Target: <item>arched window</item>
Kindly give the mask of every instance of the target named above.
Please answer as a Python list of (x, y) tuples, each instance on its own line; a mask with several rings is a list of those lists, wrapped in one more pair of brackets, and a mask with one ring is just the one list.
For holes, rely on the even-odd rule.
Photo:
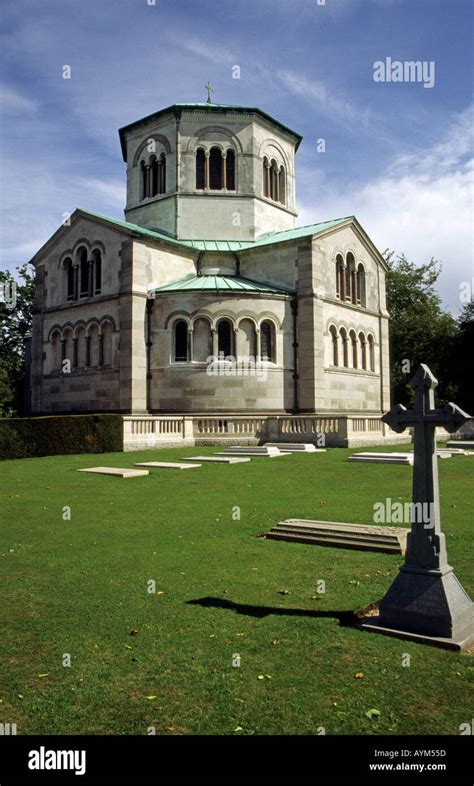
[(192, 337), (193, 346), (192, 353), (192, 360), (198, 362), (207, 362), (208, 357), (212, 354), (212, 345), (210, 325), (209, 321), (204, 318), (198, 318), (194, 323)]
[(374, 372), (375, 370), (375, 349), (374, 340), (373, 336), (369, 334), (368, 339), (369, 354), (369, 358), (370, 370)]
[(146, 196), (152, 197), (166, 193), (166, 156), (163, 152), (158, 159), (154, 154), (150, 157), (148, 166), (143, 162), (145, 174), (145, 186)]
[(209, 177), (210, 181), (209, 186), (211, 190), (222, 190), (223, 175), (222, 158), (222, 154), (220, 149), (216, 147), (213, 147), (210, 152), (209, 171)]
[(364, 267), (361, 262), (357, 268), (357, 303), (365, 307), (366, 303), (365, 280), (365, 271)]
[(359, 341), (361, 349), (361, 368), (365, 370), (367, 369), (367, 348), (365, 336), (363, 332), (359, 332)]
[(336, 297), (340, 299), (344, 299), (344, 279), (343, 258), (341, 254), (338, 254), (336, 258)]
[(98, 325), (92, 324), (88, 331), (89, 346), (89, 350), (88, 367), (97, 367), (99, 364), (99, 338)]
[(224, 356), (224, 358), (233, 354), (233, 343), (232, 339), (233, 329), (231, 323), (227, 320), (221, 320), (218, 325), (218, 351), (219, 357)]
[(102, 278), (102, 255), (100, 249), (96, 249), (92, 252), (93, 268), (93, 290), (95, 294), (101, 294)]
[(338, 337), (337, 330), (335, 326), (331, 326), (329, 331), (331, 336), (332, 348), (332, 365), (336, 367), (339, 365), (338, 354)]
[(238, 358), (256, 358), (256, 332), (254, 323), (249, 319), (244, 319), (239, 322), (238, 339)]
[(261, 359), (273, 362), (275, 362), (275, 347), (274, 326), (272, 322), (265, 320), (260, 327), (260, 351)]
[(50, 367), (49, 371), (56, 371), (60, 369), (62, 357), (61, 356), (61, 335), (59, 330), (55, 330), (51, 337)]
[(75, 349), (74, 368), (84, 368), (86, 364), (86, 350), (85, 331), (84, 327), (80, 327), (76, 330), (75, 337)]
[(146, 165), (144, 159), (140, 163), (141, 187), (141, 198), (142, 200), (148, 197), (148, 169)]
[(175, 337), (174, 345), (175, 343), (174, 354), (175, 362), (188, 362), (188, 327), (185, 321), (181, 320), (175, 324)]
[(89, 296), (89, 265), (87, 257), (87, 250), (85, 247), (81, 247), (78, 252), (79, 265), (80, 287), (80, 296), (81, 298)]
[(270, 197), (270, 164), (268, 158), (264, 156), (263, 165), (263, 195), (268, 198)]
[(344, 327), (340, 329), (340, 334), (342, 345), (342, 352), (343, 366), (347, 369), (349, 365), (348, 356), (348, 340), (347, 333)]
[(196, 189), (204, 190), (206, 186), (206, 159), (205, 152), (202, 148), (198, 148), (196, 155)]
[(348, 252), (346, 256), (345, 296), (345, 300), (350, 302), (356, 303), (356, 295), (355, 288), (356, 284), (355, 267), (355, 260), (352, 252)]
[(64, 261), (63, 265), (64, 265), (66, 280), (66, 295), (67, 301), (72, 301), (75, 297), (74, 277), (75, 277), (73, 265), (71, 257), (67, 257)]
[(68, 328), (63, 331), (61, 360), (63, 361), (65, 360), (69, 362), (71, 369), (73, 366), (74, 355), (73, 340), (72, 328)]
[(110, 322), (105, 322), (101, 328), (101, 340), (100, 355), (101, 365), (109, 367), (113, 365), (113, 357), (112, 336), (113, 330)]
[(235, 169), (235, 153), (233, 149), (228, 149), (227, 151), (225, 163), (226, 167), (226, 189), (233, 192), (236, 188)]
[(279, 189), (279, 168), (277, 162), (273, 159), (271, 163), (270, 176), (270, 198), (274, 201), (278, 201), (279, 197), (278, 195)]
[(286, 179), (285, 170), (283, 166), (281, 166), (279, 174), (279, 199), (280, 203), (285, 204), (286, 202)]
[(349, 335), (351, 343), (352, 355), (352, 367), (357, 370), (358, 367), (358, 352), (357, 337), (355, 331), (351, 330)]

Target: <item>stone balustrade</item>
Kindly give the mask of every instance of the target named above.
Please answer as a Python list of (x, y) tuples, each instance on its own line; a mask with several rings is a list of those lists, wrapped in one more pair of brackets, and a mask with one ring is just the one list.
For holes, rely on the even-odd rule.
[(232, 444), (261, 444), (267, 441), (276, 442), (309, 442), (321, 447), (355, 447), (370, 444), (386, 444), (407, 441), (406, 434), (403, 438), (390, 430), (377, 416), (341, 415), (280, 415), (242, 416), (229, 414), (224, 416), (169, 415), (163, 416), (124, 416), (124, 451), (171, 446), (215, 445)]

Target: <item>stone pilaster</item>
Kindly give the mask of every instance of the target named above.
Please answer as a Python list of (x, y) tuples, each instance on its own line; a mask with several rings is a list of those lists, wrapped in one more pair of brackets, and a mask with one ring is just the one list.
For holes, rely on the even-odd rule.
[(145, 270), (145, 260), (140, 257), (144, 253), (141, 247), (128, 240), (122, 244), (121, 265), (120, 300), (120, 332), (119, 355), (120, 381), (120, 406), (121, 410), (133, 413), (142, 413), (146, 411), (147, 404), (146, 397), (146, 364), (145, 319), (147, 300)]
[(299, 408), (304, 411), (313, 412), (324, 403), (324, 350), (323, 337), (324, 333), (323, 316), (323, 263), (324, 259), (322, 249), (315, 243), (309, 243), (298, 248), (298, 357), (299, 379)]

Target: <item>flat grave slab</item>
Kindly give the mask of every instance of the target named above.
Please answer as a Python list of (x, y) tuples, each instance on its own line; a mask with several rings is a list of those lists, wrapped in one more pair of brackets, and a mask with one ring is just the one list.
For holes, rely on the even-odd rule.
[(394, 464), (413, 465), (414, 457), (413, 453), (401, 453), (364, 452), (360, 453), (354, 454), (348, 458), (348, 461), (357, 462)]
[(123, 478), (127, 478), (143, 476), (148, 476), (149, 472), (145, 470), (138, 470), (127, 468), (103, 467), (94, 467), (92, 468), (88, 468), (77, 470), (77, 471), (97, 474), (114, 476)]
[(474, 450), (474, 440), (449, 440), (446, 445), (447, 449), (456, 448), (467, 450)]
[(214, 454), (220, 456), (248, 456), (253, 458), (266, 457), (271, 458), (285, 456), (292, 454), (288, 452), (271, 452), (265, 453), (243, 452), (238, 451), (238, 453), (228, 450), (230, 451), (224, 451)]
[(169, 462), (144, 462), (140, 463), (136, 463), (135, 466), (143, 467), (158, 468), (162, 468), (184, 470), (196, 468), (202, 465), (198, 464), (189, 464)]
[(311, 443), (265, 443), (264, 447), (277, 447), (280, 451), (291, 452), (326, 452), (326, 448), (316, 448), (316, 446)]
[(239, 456), (219, 456), (209, 456), (187, 457), (186, 456), (185, 461), (197, 461), (217, 463), (233, 464), (249, 462), (252, 460), (250, 458)]
[(289, 519), (281, 522), (264, 535), (268, 539), (288, 541), (323, 546), (328, 546), (391, 553), (404, 554), (406, 550), (407, 534), (411, 532), (409, 528), (391, 527), (372, 525), (361, 525), (345, 523), (310, 520)]

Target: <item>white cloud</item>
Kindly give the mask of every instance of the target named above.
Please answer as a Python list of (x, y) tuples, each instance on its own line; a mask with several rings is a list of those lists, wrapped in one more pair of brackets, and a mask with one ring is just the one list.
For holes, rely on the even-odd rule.
[(17, 91), (6, 85), (2, 85), (0, 88), (0, 107), (3, 112), (32, 112), (36, 111), (38, 105), (38, 101), (22, 95)]
[(126, 200), (126, 185), (124, 180), (105, 180), (90, 178), (80, 178), (78, 181), (78, 186), (83, 189), (85, 194), (92, 195), (93, 199), (100, 197), (109, 209), (115, 207), (119, 210), (123, 210)]
[(379, 249), (391, 248), (397, 253), (405, 253), (408, 258), (419, 265), (434, 257), (442, 262), (443, 268), (438, 284), (440, 294), (446, 306), (456, 314), (462, 306), (459, 299), (459, 289), (462, 282), (471, 282), (474, 274), (471, 257), (473, 217), (473, 159), (466, 160), (466, 155), (471, 148), (470, 108), (455, 118), (444, 140), (419, 154), (400, 155), (384, 173), (360, 188), (352, 183), (340, 182), (331, 188), (326, 181), (318, 186), (318, 193), (324, 196), (318, 199), (318, 215), (305, 198), (297, 223), (304, 224), (351, 214), (355, 214)]

